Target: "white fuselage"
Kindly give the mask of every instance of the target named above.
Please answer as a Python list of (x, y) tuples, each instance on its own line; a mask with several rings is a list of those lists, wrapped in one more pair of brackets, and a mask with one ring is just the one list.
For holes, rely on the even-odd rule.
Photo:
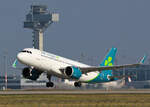
[[(65, 68), (69, 66), (85, 67), (89, 67), (90, 66), (76, 61), (75, 61), (59, 56), (49, 53), (35, 49), (31, 48), (28, 48), (24, 49), (24, 53), (23, 51), (19, 53), (18, 52), (17, 58), (21, 63), (31, 67), (33, 67), (42, 71), (44, 71), (48, 73), (49, 75), (53, 75), (58, 77), (61, 78), (65, 78), (70, 79), (59, 69), (64, 68)], [(91, 72), (86, 74), (82, 74), (82, 75), (78, 81), (85, 82), (86, 82), (96, 77), (99, 73), (98, 71), (93, 71), (95, 72)]]

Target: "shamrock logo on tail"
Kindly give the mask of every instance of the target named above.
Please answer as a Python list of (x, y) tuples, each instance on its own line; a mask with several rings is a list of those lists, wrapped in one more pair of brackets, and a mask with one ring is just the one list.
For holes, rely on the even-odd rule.
[(105, 62), (105, 66), (112, 66), (113, 65), (112, 62), (112, 57), (108, 57), (107, 61), (106, 59)]

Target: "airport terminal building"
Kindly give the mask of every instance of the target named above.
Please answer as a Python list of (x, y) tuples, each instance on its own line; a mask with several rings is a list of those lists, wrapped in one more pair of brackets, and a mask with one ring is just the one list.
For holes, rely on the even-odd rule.
[(141, 66), (133, 68), (129, 68), (121, 69), (117, 71), (114, 71), (114, 75), (115, 75), (119, 76), (124, 75), (128, 77), (129, 75), (131, 78), (131, 82), (128, 81), (128, 78), (126, 78), (125, 82), (126, 80), (125, 87), (128, 88), (150, 88), (150, 65), (141, 65)]

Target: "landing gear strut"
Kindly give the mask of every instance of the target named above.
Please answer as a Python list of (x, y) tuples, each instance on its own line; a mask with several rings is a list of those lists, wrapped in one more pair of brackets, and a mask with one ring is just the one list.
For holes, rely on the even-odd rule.
[(81, 87), (82, 83), (81, 85), (81, 82), (74, 82), (74, 86), (77, 87)]
[(54, 85), (53, 81), (52, 83), (51, 80), (51, 75), (47, 75), (47, 77), (49, 81), (49, 82), (46, 83), (46, 87), (53, 87)]

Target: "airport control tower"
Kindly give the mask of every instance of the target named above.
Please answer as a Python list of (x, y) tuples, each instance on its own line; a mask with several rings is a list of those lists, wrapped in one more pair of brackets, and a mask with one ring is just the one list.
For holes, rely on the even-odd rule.
[(29, 13), (26, 16), (26, 21), (24, 23), (24, 28), (28, 28), (33, 30), (33, 47), (37, 49), (43, 50), (43, 34), (44, 32), (48, 27), (50, 25), (54, 22), (60, 21), (59, 20), (59, 14), (55, 13), (51, 13), (47, 10), (47, 6), (43, 5), (31, 5), (31, 9)]

